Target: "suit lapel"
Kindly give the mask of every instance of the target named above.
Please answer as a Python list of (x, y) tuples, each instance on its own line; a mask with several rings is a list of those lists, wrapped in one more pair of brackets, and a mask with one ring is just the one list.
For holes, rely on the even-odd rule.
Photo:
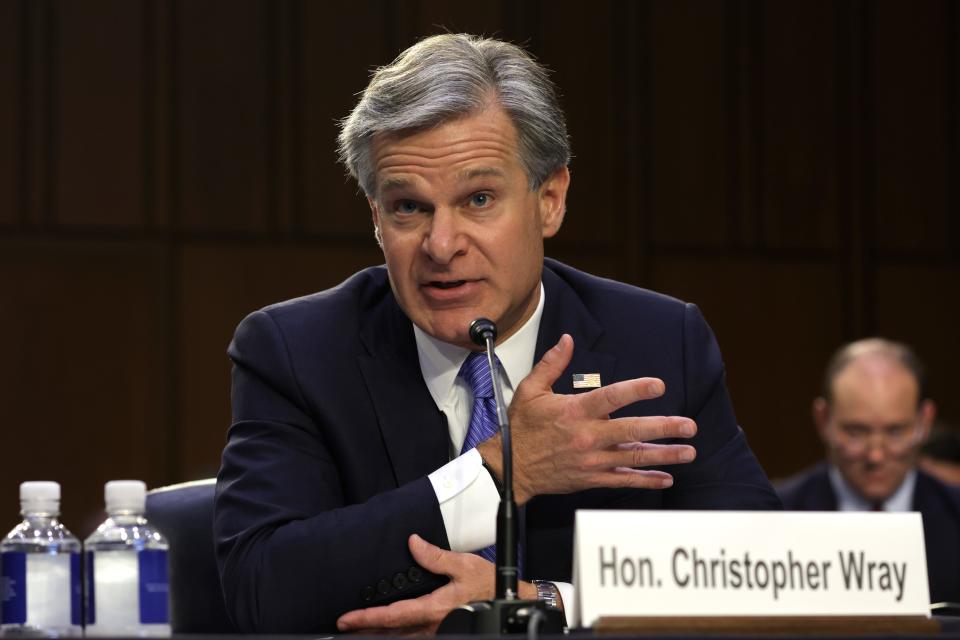
[(375, 411), (384, 443), (390, 459), (398, 486), (427, 475), (449, 461), (449, 436), (445, 416), (436, 406), (423, 380), (411, 323), (396, 303), (392, 295), (388, 295), (362, 321), (361, 336), (368, 353), (358, 356), (358, 363)]
[(545, 292), (545, 304), (536, 346), (534, 363), (539, 362), (545, 352), (556, 344), (564, 332), (570, 334), (574, 341), (574, 352), (569, 365), (553, 385), (554, 392), (560, 394), (578, 393), (587, 390), (573, 389), (572, 374), (599, 373), (603, 385), (615, 382), (613, 375), (617, 358), (612, 354), (599, 352), (594, 349), (604, 330), (587, 309), (578, 295), (556, 274), (548, 266), (543, 269), (543, 280)]

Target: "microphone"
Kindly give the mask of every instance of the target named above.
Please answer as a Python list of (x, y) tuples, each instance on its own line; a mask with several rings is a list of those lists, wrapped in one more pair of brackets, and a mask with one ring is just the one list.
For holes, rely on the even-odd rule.
[(496, 364), (494, 343), (497, 335), (496, 325), (491, 320), (482, 317), (474, 320), (470, 325), (469, 332), (472, 341), (486, 350), (489, 370), (491, 375), (496, 407), (499, 429), (502, 434), (502, 480), (503, 494), (498, 510), (496, 544), (496, 582), (495, 597), (500, 600), (512, 600), (517, 598), (518, 587), (517, 530), (517, 506), (514, 498), (512, 480), (512, 440), (508, 416), (504, 406), (500, 381), (499, 368)]
[(503, 490), (497, 516), (495, 583), (495, 600), (469, 603), (453, 609), (438, 626), (437, 634), (487, 634), (500, 635), (541, 631), (545, 633), (562, 633), (566, 618), (559, 609), (549, 607), (541, 600), (518, 600), (517, 525), (517, 507), (512, 486), (512, 443), (509, 420), (504, 404), (495, 354), (496, 326), (491, 320), (482, 317), (474, 320), (469, 327), (470, 338), (476, 344), (485, 348), (494, 393), (498, 422), (502, 437), (502, 483)]
[[(487, 318), (481, 317), (471, 322), (469, 329), (469, 334), (472, 341), (479, 346), (486, 347), (488, 339), (495, 341), (497, 334), (497, 329), (495, 323)], [(493, 350), (492, 346), (487, 350)]]

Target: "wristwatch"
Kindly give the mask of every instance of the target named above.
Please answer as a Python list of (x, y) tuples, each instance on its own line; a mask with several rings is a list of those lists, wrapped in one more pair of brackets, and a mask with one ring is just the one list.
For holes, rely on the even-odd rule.
[(538, 580), (531, 580), (537, 591), (537, 599), (544, 602), (549, 607), (560, 610), (562, 609), (562, 599), (559, 590), (553, 582)]

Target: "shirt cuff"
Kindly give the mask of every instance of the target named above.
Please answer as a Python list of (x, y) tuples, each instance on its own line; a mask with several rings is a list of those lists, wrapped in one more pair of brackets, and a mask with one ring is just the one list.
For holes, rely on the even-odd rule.
[(476, 449), (472, 449), (433, 472), (428, 477), (437, 497), (451, 550), (459, 552), (472, 552), (494, 544), (496, 540), (496, 518), (500, 497), (492, 478), (482, 465), (482, 458)]

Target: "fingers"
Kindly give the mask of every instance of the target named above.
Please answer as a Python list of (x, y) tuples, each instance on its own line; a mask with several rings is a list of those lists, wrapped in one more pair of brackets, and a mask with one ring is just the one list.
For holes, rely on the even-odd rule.
[(452, 568), (450, 559), (457, 556), (451, 552), (429, 543), (417, 534), (411, 534), (408, 540), (408, 547), (415, 561), (421, 566), (431, 572), (440, 575), (445, 575), (450, 576)]
[(337, 622), (338, 631), (410, 630), (432, 633), (445, 615), (454, 607), (466, 602), (490, 597), (493, 583), (492, 564), (473, 554), (451, 552), (429, 543), (415, 533), (408, 538), (408, 546), (417, 563), (433, 573), (448, 575), (451, 579), (449, 583), (423, 596), (395, 602), (389, 605), (351, 611), (340, 617)]
[(695, 435), (697, 431), (697, 425), (693, 420), (680, 416), (649, 416), (645, 417), (625, 417), (601, 421), (591, 432), (596, 439), (596, 447), (607, 447), (622, 444), (636, 443), (675, 438), (689, 438)]
[(685, 445), (662, 445), (646, 443), (626, 443), (603, 450), (597, 450), (583, 458), (584, 462), (580, 470), (589, 480), (589, 486), (608, 486), (594, 483), (607, 478), (600, 477), (612, 470), (621, 469), (633, 469), (644, 467), (683, 464), (691, 462), (696, 456), (695, 448)]
[(432, 622), (433, 612), (431, 608), (425, 605), (422, 598), (400, 600), (389, 605), (356, 610), (346, 613), (337, 620), (337, 627), (339, 631), (351, 631), (361, 629), (395, 629), (409, 627), (417, 627)]
[(642, 467), (690, 463), (696, 458), (696, 451), (692, 446), (682, 445), (665, 445), (646, 443), (629, 443), (618, 445), (611, 456), (611, 466), (622, 467)]
[(594, 417), (602, 417), (632, 403), (661, 396), (665, 390), (665, 384), (658, 378), (636, 378), (615, 383), (575, 396), (577, 403), (584, 415)]
[(573, 353), (573, 339), (567, 334), (563, 334), (557, 344), (545, 353), (541, 359), (533, 368), (530, 373), (524, 381), (528, 387), (532, 387), (532, 391), (542, 393), (552, 393), (552, 386), (566, 368), (569, 363)]
[(697, 428), (696, 423), (688, 418), (675, 416), (667, 417), (630, 417), (603, 421), (591, 432), (596, 440), (597, 451), (595, 460), (600, 467), (609, 469), (615, 467), (642, 467), (691, 463), (696, 458), (696, 450), (693, 446), (680, 444), (658, 444), (647, 441), (671, 438), (687, 438), (695, 435)]
[(657, 470), (641, 470), (625, 467), (619, 467), (612, 470), (613, 478), (607, 486), (611, 486), (622, 488), (665, 489), (673, 486), (673, 479), (670, 474)]
[(412, 534), (408, 539), (408, 546), (415, 561), (422, 567), (435, 574), (448, 576), (453, 580), (461, 579), (476, 573), (478, 565), (490, 566), (489, 562), (475, 554), (449, 551), (434, 545), (425, 540), (417, 534)]
[(696, 457), (696, 449), (691, 445), (653, 443), (646, 440), (692, 437), (696, 432), (696, 423), (685, 417), (670, 416), (666, 417), (632, 417), (609, 420), (595, 420), (579, 432), (577, 445), (583, 456), (583, 469), (587, 471), (602, 472), (621, 467), (631, 468), (691, 463)]
[[(398, 628), (419, 626), (431, 622), (433, 614), (428, 595), (418, 598), (398, 601), (389, 605), (356, 610), (346, 613), (338, 619), (337, 626), (340, 631), (347, 631), (363, 629)], [(408, 538), (408, 547), (416, 562), (421, 566), (433, 573), (451, 576), (450, 558), (458, 555), (431, 544), (415, 533)]]

